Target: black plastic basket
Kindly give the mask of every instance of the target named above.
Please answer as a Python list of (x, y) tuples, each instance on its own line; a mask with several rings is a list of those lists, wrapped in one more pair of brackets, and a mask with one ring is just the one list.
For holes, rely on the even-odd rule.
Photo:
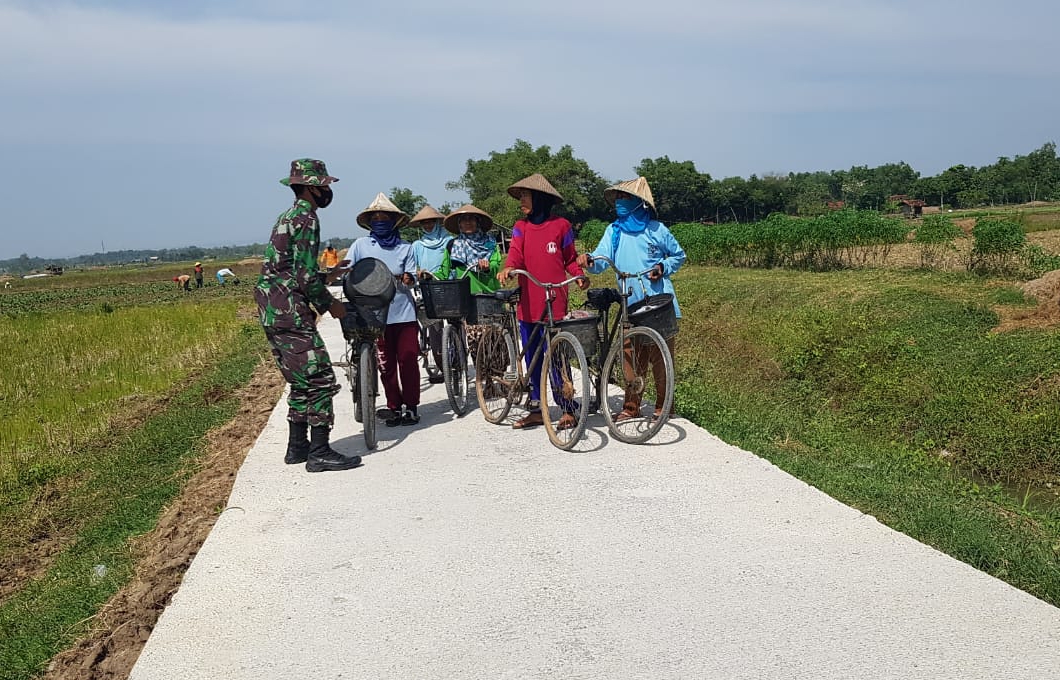
[(665, 340), (677, 335), (678, 325), (674, 303), (673, 295), (668, 293), (663, 293), (650, 296), (629, 306), (629, 320), (635, 326), (644, 326), (656, 330)]
[(594, 314), (579, 318), (566, 319), (555, 322), (555, 328), (557, 332), (564, 331), (571, 333), (578, 341), (587, 356), (595, 355), (600, 340), (598, 328), (599, 316)]
[(473, 305), (474, 315), (469, 315), (468, 322), (474, 324), (483, 324), (501, 320), (508, 314), (508, 308), (504, 301), (498, 298), (492, 293), (473, 294)]
[(464, 278), (453, 280), (435, 280), (423, 281), (420, 285), (423, 296), (425, 313), (428, 318), (435, 319), (460, 319), (468, 316), (472, 311), (472, 298), (470, 288), (470, 279)]
[(382, 336), (386, 328), (389, 309), (389, 304), (379, 309), (373, 309), (355, 302), (345, 302), (346, 314), (339, 320), (345, 339), (351, 341), (373, 340)]

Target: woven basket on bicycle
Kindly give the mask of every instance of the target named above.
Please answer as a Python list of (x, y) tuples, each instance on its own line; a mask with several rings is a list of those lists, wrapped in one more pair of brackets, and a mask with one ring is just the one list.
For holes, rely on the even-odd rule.
[(557, 332), (564, 331), (571, 333), (578, 341), (587, 356), (591, 356), (597, 351), (600, 341), (599, 316), (591, 312), (580, 312), (579, 316), (556, 321), (554, 325)]

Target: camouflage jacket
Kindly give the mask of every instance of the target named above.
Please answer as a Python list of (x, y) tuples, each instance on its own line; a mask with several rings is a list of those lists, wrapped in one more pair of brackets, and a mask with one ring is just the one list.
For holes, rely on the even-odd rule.
[(310, 305), (322, 311), (327, 309), (334, 300), (318, 270), (319, 223), (310, 203), (300, 199), (277, 219), (266, 249), (261, 271), (255, 290), (261, 325), (268, 328), (315, 328), (315, 317)]

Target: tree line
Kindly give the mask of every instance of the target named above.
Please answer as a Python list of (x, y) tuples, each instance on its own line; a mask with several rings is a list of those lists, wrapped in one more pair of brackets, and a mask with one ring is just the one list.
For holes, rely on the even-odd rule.
[[(890, 163), (875, 167), (855, 166), (850, 169), (714, 179), (709, 173), (698, 171), (693, 161), (673, 161), (667, 156), (643, 159), (633, 170), (633, 174), (645, 176), (651, 184), (660, 218), (666, 222), (748, 222), (761, 220), (776, 212), (796, 216), (816, 216), (836, 207), (892, 212), (898, 208), (894, 196), (907, 196), (933, 206), (960, 208), (1060, 199), (1060, 164), (1053, 141), (1028, 154), (999, 158), (996, 163), (981, 167), (955, 165), (935, 176), (922, 176), (906, 162)], [(490, 213), (498, 224), (512, 224), (519, 216), (517, 205), (506, 195), (506, 186), (534, 172), (542, 172), (567, 199), (558, 211), (577, 223), (610, 215), (601, 193), (612, 182), (595, 171), (567, 145), (554, 152), (547, 146), (535, 147), (520, 139), (503, 152), (491, 152), (487, 158), (467, 160), (464, 173), (445, 188), (466, 191), (472, 203)], [(406, 188), (393, 188), (394, 203), (411, 214), (422, 208), (427, 199)], [(442, 212), (455, 206), (442, 205)]]

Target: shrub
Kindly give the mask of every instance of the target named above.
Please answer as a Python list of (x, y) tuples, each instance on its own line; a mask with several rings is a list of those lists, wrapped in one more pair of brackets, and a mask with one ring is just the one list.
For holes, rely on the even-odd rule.
[(997, 219), (978, 218), (973, 229), (974, 243), (969, 258), (968, 269), (983, 273), (1011, 274), (1016, 269), (1015, 260), (1023, 249), (1026, 242), (1026, 236), (1021, 226), (1014, 221)]
[(928, 268), (935, 266), (941, 258), (942, 253), (946, 250), (955, 250), (956, 246), (952, 243), (954, 239), (961, 235), (961, 231), (948, 216), (937, 214), (925, 216), (921, 224), (916, 230), (914, 241), (920, 248), (921, 267)]

